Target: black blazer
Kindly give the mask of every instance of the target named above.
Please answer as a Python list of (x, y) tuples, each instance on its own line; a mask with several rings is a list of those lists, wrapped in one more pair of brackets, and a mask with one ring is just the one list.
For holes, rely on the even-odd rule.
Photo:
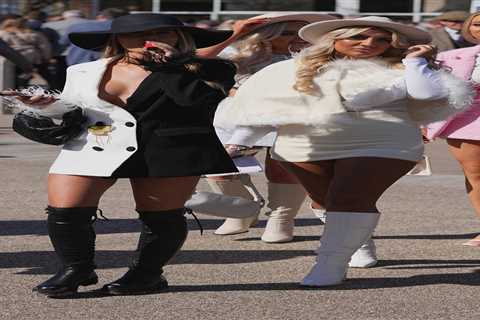
[[(128, 100), (126, 109), (137, 119), (137, 137), (139, 149), (136, 156), (116, 170), (121, 171), (127, 166), (133, 170), (131, 161), (142, 161), (148, 170), (148, 176), (186, 176), (221, 173), (236, 172), (236, 168), (216, 135), (213, 125), (213, 119), (218, 103), (223, 100), (234, 83), (235, 67), (232, 63), (217, 59), (208, 60), (196, 58), (188, 61), (196, 66), (199, 70), (193, 71), (187, 70), (184, 63), (162, 67), (153, 66), (149, 67), (152, 72), (140, 85)], [(216, 82), (217, 86), (213, 87), (204, 81)]]

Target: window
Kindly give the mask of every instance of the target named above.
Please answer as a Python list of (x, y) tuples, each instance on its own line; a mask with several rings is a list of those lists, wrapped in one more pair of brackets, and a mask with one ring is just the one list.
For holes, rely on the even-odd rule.
[(213, 11), (213, 0), (161, 0), (161, 11)]
[(241, 11), (334, 11), (335, 5), (335, 0), (281, 0), (222, 0), (222, 10)]
[(413, 0), (391, 1), (386, 2), (385, 0), (360, 0), (360, 12), (400, 12), (398, 13), (407, 12), (412, 12), (413, 6)]

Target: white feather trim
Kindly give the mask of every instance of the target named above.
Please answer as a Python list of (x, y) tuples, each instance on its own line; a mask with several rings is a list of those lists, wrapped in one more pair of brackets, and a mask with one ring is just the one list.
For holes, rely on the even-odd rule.
[[(449, 98), (432, 101), (407, 99), (406, 93), (392, 92), (395, 86), (395, 81), (402, 80), (404, 70), (391, 68), (382, 60), (339, 60), (329, 63), (329, 67), (319, 76), (315, 80), (323, 95), (317, 96), (302, 94), (294, 90), (296, 66), (294, 60), (286, 60), (269, 66), (256, 73), (240, 87), (235, 97), (226, 101), (217, 110), (214, 123), (218, 127), (232, 128), (237, 125), (248, 126), (274, 126), (294, 124), (319, 125), (329, 122), (333, 115), (349, 111), (356, 110), (354, 106), (345, 106), (342, 96), (353, 96), (384, 88), (385, 95), (392, 94), (392, 101), (404, 102), (412, 119), (420, 124), (428, 123), (444, 119), (467, 108), (473, 102), (474, 92), (469, 84), (444, 71), (441, 77), (449, 91)], [(381, 97), (375, 94), (372, 99)], [(388, 97), (383, 97), (386, 103)], [(359, 105), (358, 111), (362, 111)], [(402, 94), (406, 97), (401, 99)]]
[(456, 77), (450, 73), (442, 70), (440, 70), (442, 82), (449, 92), (448, 98), (430, 101), (414, 100), (408, 100), (407, 109), (410, 116), (414, 121), (421, 125), (425, 125), (431, 123), (444, 120), (468, 109), (473, 103), (476, 93), (472, 83), (470, 83)]
[(48, 90), (38, 86), (33, 86), (21, 89), (9, 90), (17, 93), (21, 96), (29, 96), (31, 97), (36, 96), (53, 97), (58, 100), (46, 106), (37, 106), (23, 103), (23, 102), (13, 96), (0, 96), (2, 103), (6, 106), (8, 110), (14, 113), (23, 112), (27, 112), (33, 116), (44, 116), (61, 119), (61, 116), (65, 113), (77, 107), (77, 104), (76, 104), (63, 100), (60, 91)]

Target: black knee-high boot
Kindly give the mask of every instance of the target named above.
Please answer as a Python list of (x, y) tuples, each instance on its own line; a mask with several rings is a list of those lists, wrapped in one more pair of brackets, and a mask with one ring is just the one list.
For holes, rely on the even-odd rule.
[(48, 233), (56, 253), (62, 265), (61, 269), (51, 278), (34, 288), (33, 291), (50, 296), (59, 296), (75, 293), (80, 285), (84, 286), (98, 283), (98, 278), (94, 270), (94, 258), (95, 240), (96, 236), (92, 225), (96, 217), (97, 207), (55, 208), (50, 206), (46, 208), (48, 215)]
[(106, 290), (111, 294), (121, 295), (132, 294), (138, 294), (155, 292), (168, 288), (168, 282), (162, 275), (163, 271), (162, 267), (166, 265), (171, 258), (180, 250), (186, 239), (188, 232), (184, 208), (163, 211), (147, 212), (139, 212), (142, 228), (135, 257), (127, 273), (119, 279), (111, 283), (104, 286), (104, 290)]

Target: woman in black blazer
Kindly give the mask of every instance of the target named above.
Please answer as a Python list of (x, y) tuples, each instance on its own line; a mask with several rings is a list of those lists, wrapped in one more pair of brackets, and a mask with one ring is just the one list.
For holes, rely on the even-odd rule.
[(119, 17), (113, 21), (111, 31), (72, 33), (70, 37), (72, 43), (86, 49), (106, 47), (105, 59), (69, 67), (66, 85), (58, 101), (48, 97), (17, 98), (28, 104), (48, 106), (66, 102), (82, 106), (88, 119), (83, 133), (66, 144), (50, 170), (48, 220), (49, 236), (63, 266), (55, 276), (34, 288), (36, 292), (49, 296), (57, 296), (75, 293), (79, 285), (89, 285), (98, 283), (94, 262), (95, 233), (92, 224), (96, 217), (98, 202), (105, 191), (114, 184), (117, 178), (129, 178), (142, 226), (137, 252), (128, 272), (119, 279), (102, 287), (110, 294), (133, 294), (153, 292), (166, 288), (168, 284), (162, 273), (162, 267), (179, 251), (187, 236), (184, 203), (191, 195), (201, 175), (206, 174), (235, 172), (236, 168), (216, 136), (212, 123), (217, 104), (221, 101), (234, 83), (235, 66), (223, 60), (209, 60), (197, 58), (193, 53), (196, 47), (207, 47), (225, 40), (231, 33), (220, 31), (211, 31), (185, 26), (173, 16), (158, 14), (137, 14)]

